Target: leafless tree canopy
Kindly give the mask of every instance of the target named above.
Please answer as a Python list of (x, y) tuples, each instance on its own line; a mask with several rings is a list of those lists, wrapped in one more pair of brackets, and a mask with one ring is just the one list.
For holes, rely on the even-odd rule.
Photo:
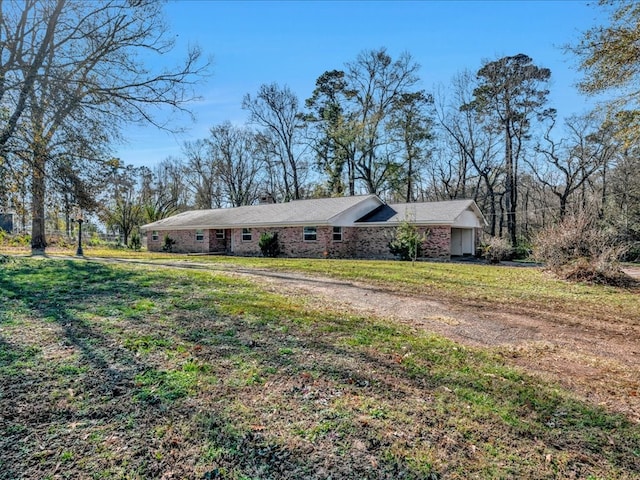
[(39, 251), (45, 248), (44, 229), (47, 180), (54, 180), (51, 163), (64, 153), (66, 160), (101, 160), (111, 141), (118, 139), (120, 126), (129, 122), (146, 122), (165, 129), (169, 126), (157, 113), (164, 107), (187, 113), (188, 102), (195, 98), (192, 87), (205, 72), (206, 63), (201, 62), (199, 49), (193, 49), (187, 53), (183, 64), (170, 68), (154, 69), (144, 59), (154, 55), (161, 55), (173, 49), (173, 40), (163, 23), (161, 3), (150, 0), (113, 0), (98, 2), (80, 0), (4, 1), (0, 6), (0, 28), (3, 40), (0, 46), (0, 103), (3, 119), (0, 131), (0, 149), (5, 167), (17, 168), (15, 163), (26, 162), (30, 171), (32, 214), (32, 247)]

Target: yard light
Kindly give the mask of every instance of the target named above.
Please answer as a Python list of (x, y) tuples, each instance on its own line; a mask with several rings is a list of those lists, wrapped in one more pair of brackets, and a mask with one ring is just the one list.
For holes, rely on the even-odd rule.
[(76, 253), (77, 256), (83, 256), (82, 241), (82, 228), (83, 218), (82, 211), (83, 210), (79, 209), (76, 212), (76, 220), (78, 224), (78, 245)]

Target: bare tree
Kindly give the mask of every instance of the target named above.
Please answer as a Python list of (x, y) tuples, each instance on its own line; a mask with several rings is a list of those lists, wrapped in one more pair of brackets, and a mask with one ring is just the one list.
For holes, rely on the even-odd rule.
[(182, 161), (178, 158), (170, 156), (157, 164), (153, 171), (158, 190), (162, 193), (163, 200), (173, 207), (176, 211), (183, 211), (189, 208), (193, 203), (187, 182), (186, 168)]
[(208, 141), (210, 152), (210, 156), (213, 161), (217, 178), (219, 178), (226, 203), (234, 207), (252, 204), (259, 196), (264, 185), (262, 172), (264, 166), (256, 153), (257, 147), (254, 133), (245, 128), (235, 127), (226, 122), (211, 129)]
[[(41, 252), (46, 246), (44, 231), (44, 210), (48, 164), (61, 146), (70, 142), (103, 145), (118, 136), (118, 127), (125, 122), (147, 122), (162, 127), (167, 125), (157, 120), (155, 108), (163, 105), (186, 113), (185, 104), (193, 98), (190, 88), (204, 71), (205, 65), (199, 64), (200, 52), (195, 48), (188, 53), (184, 64), (172, 69), (153, 71), (140, 62), (140, 51), (160, 55), (173, 49), (173, 40), (162, 21), (162, 6), (153, 0), (110, 0), (97, 3), (80, 0), (28, 0), (24, 2), (3, 2), (0, 6), (0, 29), (3, 33), (0, 72), (0, 101), (5, 105), (11, 105), (11, 112), (0, 133), (0, 148), (5, 152), (23, 149), (30, 153), (32, 194), (32, 251)], [(91, 132), (102, 131), (98, 136), (69, 135), (71, 131), (82, 132), (88, 127)]]
[(607, 221), (615, 227), (621, 240), (635, 243), (631, 259), (637, 261), (640, 256), (640, 157), (637, 145), (633, 145), (619, 152), (615, 168), (612, 169), (609, 181), (610, 185), (605, 214)]
[(5, 114), (7, 118), (0, 133), (0, 150), (5, 151), (5, 147), (15, 134), (22, 116), (28, 108), (29, 100), (33, 93), (39, 73), (51, 56), (55, 45), (56, 33), (66, 0), (57, 0), (53, 2), (40, 2), (36, 0), (27, 0), (23, 2), (4, 2), (0, 7), (0, 29), (3, 40), (0, 45), (0, 101), (7, 110)]
[(210, 145), (207, 140), (195, 140), (197, 141), (186, 142), (183, 146), (182, 151), (185, 158), (185, 177), (191, 188), (193, 196), (193, 206), (197, 209), (204, 209), (219, 208), (223, 202), (221, 190), (221, 183), (218, 177), (216, 164), (210, 150)]
[(138, 175), (139, 170), (130, 165), (124, 165), (118, 158), (112, 158), (108, 164), (108, 172), (105, 176), (102, 186), (102, 193), (99, 204), (98, 217), (106, 226), (109, 230), (123, 240), (125, 245), (128, 243), (129, 237), (134, 228), (141, 224), (143, 211), (138, 188), (139, 179)]
[(303, 157), (302, 146), (302, 140), (299, 134), (302, 126), (297, 96), (286, 86), (281, 88), (276, 83), (268, 84), (262, 84), (256, 97), (246, 94), (243, 100), (242, 107), (250, 113), (250, 121), (265, 129), (263, 135), (270, 138), (271, 153), (275, 156), (281, 167), (281, 176), (285, 191), (285, 200), (294, 200), (302, 198), (302, 191), (306, 167)]
[[(585, 185), (593, 175), (604, 167), (615, 152), (616, 145), (596, 117), (592, 114), (573, 116), (566, 120), (565, 125), (568, 136), (561, 140), (554, 140), (552, 132), (555, 122), (551, 123), (544, 134), (544, 144), (538, 144), (535, 150), (542, 155), (542, 161), (537, 162), (527, 161), (538, 181), (545, 185), (558, 200), (560, 205), (559, 214), (560, 219), (564, 218), (567, 213), (567, 207), (570, 197)], [(582, 206), (585, 207), (586, 195), (582, 194)]]
[[(498, 157), (498, 138), (494, 129), (486, 127), (480, 114), (476, 110), (463, 107), (473, 101), (473, 93), (477, 85), (477, 80), (469, 71), (463, 71), (454, 77), (452, 84), (452, 97), (448, 104), (442, 94), (436, 108), (438, 121), (442, 133), (441, 137), (448, 146), (444, 158), (434, 164), (439, 170), (439, 177), (446, 188), (446, 198), (467, 198), (468, 194), (470, 176), (475, 176), (477, 180), (472, 183), (471, 195), (488, 215), (490, 234), (495, 236), (499, 231), (498, 219), (502, 218), (502, 205), (504, 170)], [(455, 163), (455, 173), (451, 171), (453, 167), (452, 157), (458, 159)]]
[(151, 169), (144, 166), (138, 168), (137, 174), (139, 179), (139, 197), (143, 210), (143, 222), (150, 223), (168, 217), (178, 212), (177, 205), (155, 176)]
[(385, 135), (385, 126), (402, 95), (410, 93), (412, 87), (417, 84), (419, 65), (414, 62), (410, 54), (404, 52), (395, 62), (383, 47), (379, 49), (364, 51), (358, 55), (355, 61), (347, 64), (346, 77), (351, 94), (350, 99), (349, 120), (353, 129), (356, 151), (354, 167), (356, 178), (362, 181), (367, 192), (372, 193), (380, 193), (398, 169), (396, 152), (389, 152), (390, 144), (389, 140)]

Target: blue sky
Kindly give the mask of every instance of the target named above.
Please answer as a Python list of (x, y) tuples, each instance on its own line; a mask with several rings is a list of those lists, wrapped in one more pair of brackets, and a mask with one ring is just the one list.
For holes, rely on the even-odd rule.
[(238, 124), (246, 123), (247, 115), (241, 108), (242, 97), (247, 93), (256, 94), (261, 84), (274, 82), (288, 86), (298, 95), (301, 105), (314, 89), (316, 79), (326, 70), (340, 69), (364, 50), (386, 47), (392, 58), (407, 50), (420, 65), (421, 87), (432, 92), (438, 84), (446, 90), (451, 79), (456, 73), (466, 69), (476, 72), (484, 60), (494, 60), (503, 56), (523, 53), (531, 57), (536, 65), (550, 68), (552, 72), (551, 101), (561, 116), (584, 112), (589, 106), (588, 100), (576, 92), (575, 84), (580, 77), (575, 68), (575, 59), (563, 52), (562, 46), (578, 39), (581, 31), (606, 20), (598, 7), (577, 0), (499, 1), (257, 1), (173, 0), (165, 6), (168, 23), (177, 40), (176, 54), (162, 58), (170, 65), (186, 50), (188, 44), (198, 44), (213, 60), (212, 76), (197, 88), (203, 100), (191, 106), (197, 118), (195, 124), (183, 119), (178, 123), (189, 130), (184, 134), (173, 135), (150, 128), (131, 127), (127, 132), (127, 143), (116, 150), (116, 155), (127, 164), (152, 166), (168, 157), (180, 157), (182, 142), (206, 137), (210, 127), (228, 120)]

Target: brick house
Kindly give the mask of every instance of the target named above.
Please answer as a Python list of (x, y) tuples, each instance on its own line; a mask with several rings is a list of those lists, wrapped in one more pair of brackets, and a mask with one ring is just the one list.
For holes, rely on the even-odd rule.
[(422, 251), (427, 258), (440, 258), (475, 254), (480, 233), (485, 222), (484, 217), (473, 200), (461, 200), (400, 204), (386, 204), (376, 195), (359, 196), (301, 200), (277, 204), (263, 204), (231, 208), (189, 211), (142, 226), (148, 251), (161, 251), (167, 236), (175, 241), (172, 251), (183, 253), (215, 253), (248, 256), (262, 255), (258, 243), (262, 233), (277, 233), (282, 254), (288, 257), (394, 259), (388, 247), (397, 227), (405, 220), (416, 226), (420, 233), (426, 233)]

